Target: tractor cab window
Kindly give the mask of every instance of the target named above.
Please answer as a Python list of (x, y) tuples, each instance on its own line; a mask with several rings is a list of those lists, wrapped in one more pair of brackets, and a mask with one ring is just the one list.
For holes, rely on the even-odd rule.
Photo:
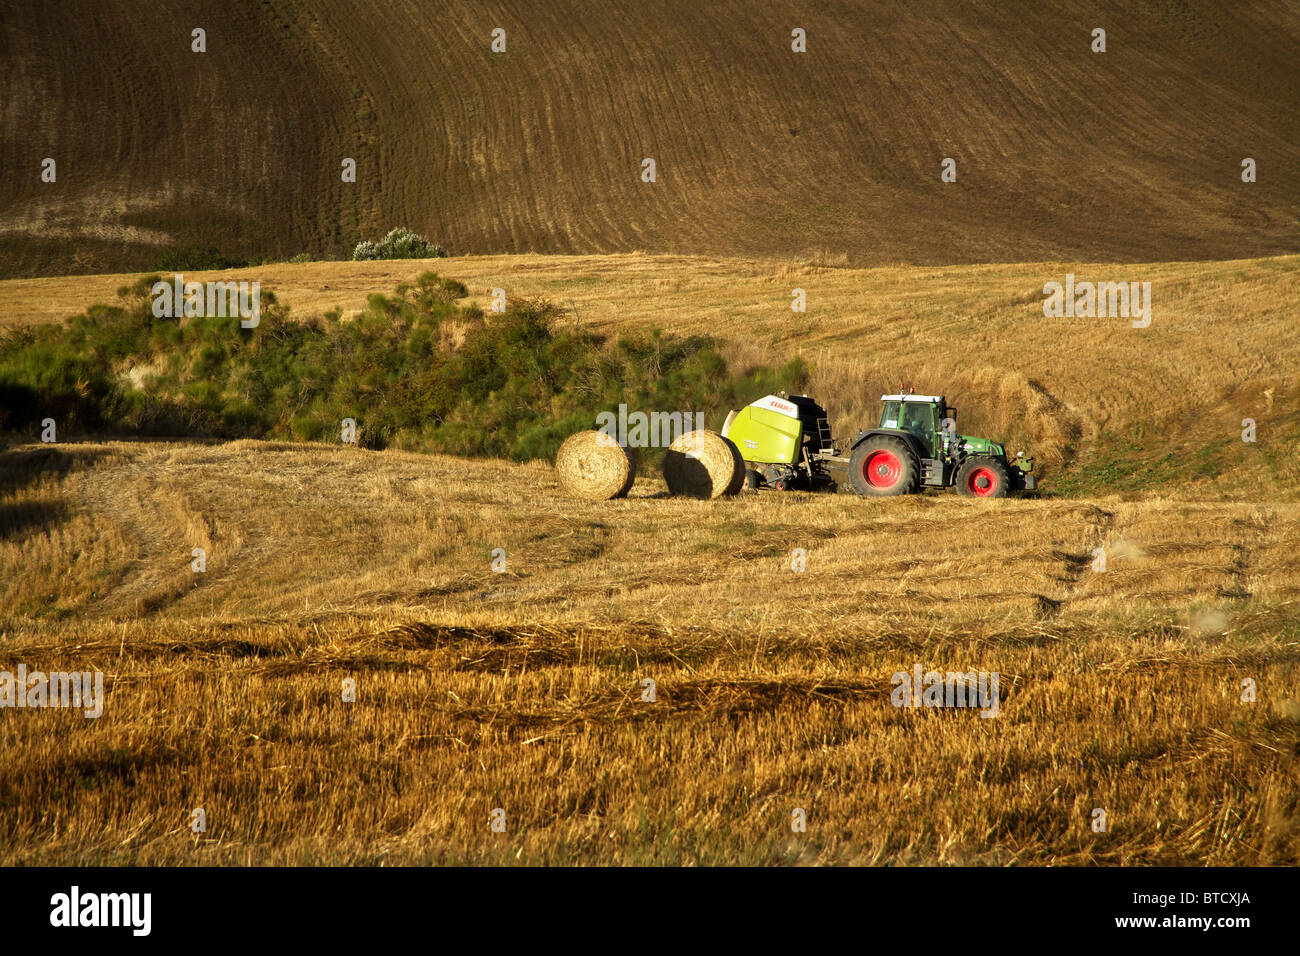
[(921, 436), (927, 436), (932, 433), (934, 425), (933, 419), (934, 415), (932, 406), (926, 404), (909, 402), (904, 404), (901, 428)]
[(936, 426), (934, 406), (928, 403), (912, 402), (903, 403), (901, 428), (911, 433), (921, 440), (928, 451), (933, 438)]
[(882, 413), (879, 427), (886, 428), (899, 428), (898, 421), (899, 417), (900, 403), (896, 401), (891, 401), (883, 403)]

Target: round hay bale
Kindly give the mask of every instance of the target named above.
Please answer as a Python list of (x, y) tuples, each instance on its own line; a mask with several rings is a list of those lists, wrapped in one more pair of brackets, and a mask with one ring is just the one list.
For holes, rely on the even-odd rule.
[(698, 430), (682, 434), (672, 442), (665, 456), (663, 470), (665, 480), (671, 493), (707, 499), (736, 494), (743, 485), (745, 474), (744, 463), (737, 448), (731, 441), (712, 431)]
[(592, 430), (575, 433), (562, 444), (556, 456), (555, 469), (560, 487), (566, 494), (586, 500), (598, 501), (626, 496), (634, 483), (636, 467), (635, 460), (628, 451), (604, 432)]

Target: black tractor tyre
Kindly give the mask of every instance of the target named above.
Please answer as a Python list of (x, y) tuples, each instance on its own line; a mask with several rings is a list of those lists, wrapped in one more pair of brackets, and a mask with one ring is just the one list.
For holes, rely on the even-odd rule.
[(920, 474), (920, 463), (910, 446), (900, 438), (889, 435), (877, 435), (867, 439), (852, 450), (848, 471), (850, 485), (855, 493), (861, 496), (878, 497), (908, 494), (917, 491)]
[(955, 484), (959, 494), (969, 497), (988, 498), (1006, 498), (1011, 490), (1011, 478), (1007, 466), (1001, 459), (981, 456), (966, 459), (955, 477)]
[(762, 486), (764, 482), (764, 477), (757, 469), (747, 468), (745, 474), (745, 487), (750, 490), (759, 490)]

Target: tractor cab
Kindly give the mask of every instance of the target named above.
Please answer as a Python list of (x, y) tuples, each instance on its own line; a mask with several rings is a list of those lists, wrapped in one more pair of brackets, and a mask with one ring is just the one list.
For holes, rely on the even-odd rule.
[(936, 459), (945, 457), (948, 443), (946, 439), (951, 430), (945, 427), (945, 421), (951, 417), (944, 396), (900, 394), (882, 396), (882, 410), (878, 428), (904, 431), (915, 438), (924, 458)]

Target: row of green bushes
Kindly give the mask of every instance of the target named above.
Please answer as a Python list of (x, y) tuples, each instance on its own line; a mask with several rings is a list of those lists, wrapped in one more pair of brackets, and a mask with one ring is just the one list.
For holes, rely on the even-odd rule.
[(593, 426), (598, 413), (626, 403), (630, 409), (704, 412), (715, 428), (728, 410), (768, 391), (801, 389), (808, 373), (800, 359), (778, 368), (729, 369), (711, 339), (675, 338), (658, 332), (607, 339), (565, 321), (561, 310), (543, 301), (517, 301), (504, 313), (488, 316), (476, 307), (457, 304), (467, 293), (460, 283), (427, 272), (389, 295), (373, 294), (360, 316), (344, 321), (337, 311), (299, 323), (264, 289), (260, 324), (242, 329), (238, 317), (157, 318), (149, 305), (153, 275), (119, 291), (118, 305), (95, 307), (59, 326), (39, 326), (8, 332), (0, 341), (0, 429), (35, 436), (42, 418), (54, 418), (63, 434), (90, 431), (142, 435), (275, 438), (339, 442), (343, 418), (355, 419), (360, 445), (520, 459), (550, 458), (567, 435)]
[[(165, 250), (155, 257), (149, 267), (151, 271), (175, 273), (176, 272), (221, 270), (271, 264), (275, 259), (256, 259), (229, 255), (214, 248), (191, 245)], [(351, 254), (352, 260), (374, 260), (440, 258), (450, 255), (445, 248), (404, 227), (393, 228), (380, 240), (363, 240), (356, 244)], [(309, 253), (300, 253), (287, 261), (296, 263), (314, 261)]]

